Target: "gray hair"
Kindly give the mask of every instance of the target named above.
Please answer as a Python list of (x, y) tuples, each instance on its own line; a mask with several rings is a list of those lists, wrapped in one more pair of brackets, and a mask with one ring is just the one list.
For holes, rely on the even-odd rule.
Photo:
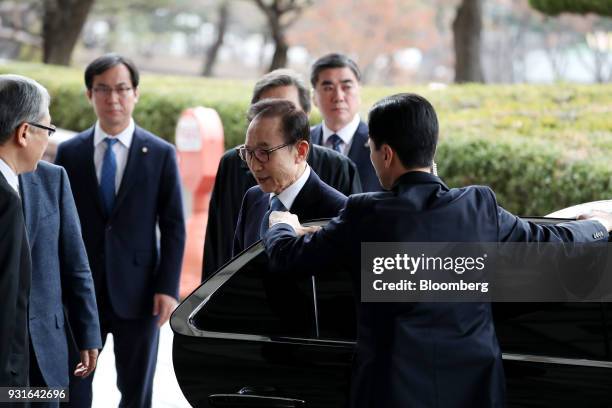
[(310, 91), (306, 86), (304, 81), (298, 73), (289, 69), (277, 69), (262, 76), (255, 84), (251, 101), (251, 104), (255, 104), (261, 100), (261, 95), (268, 90), (279, 87), (288, 86), (293, 86), (297, 89), (299, 102), (302, 110), (308, 114), (311, 110)]
[(29, 78), (18, 75), (8, 74), (6, 75), (0, 75), (0, 145), (2, 145), (7, 141), (18, 126), (25, 122), (32, 122), (39, 121), (43, 118), (47, 111), (50, 103), (50, 96), (47, 90), (39, 83)]

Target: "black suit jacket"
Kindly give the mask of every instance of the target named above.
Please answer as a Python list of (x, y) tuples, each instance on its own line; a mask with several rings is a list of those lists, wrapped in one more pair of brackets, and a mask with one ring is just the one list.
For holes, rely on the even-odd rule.
[[(235, 149), (229, 149), (222, 157), (217, 172), (209, 206), (204, 249), (202, 279), (210, 276), (224, 264), (232, 258), (232, 244), (243, 197), (247, 190), (257, 184), (246, 163), (241, 160)], [(307, 162), (325, 183), (342, 193), (348, 195), (361, 192), (361, 184), (356, 166), (346, 157), (332, 150), (321, 146), (312, 145)]]
[(0, 240), (0, 296), (2, 300), (0, 310), (0, 386), (27, 386), (29, 373), (28, 307), (31, 279), (31, 259), (20, 198), (0, 173), (0, 229), (2, 236)]
[[(358, 170), (363, 192), (381, 191), (382, 189), (370, 159), (370, 149), (368, 143), (368, 126), (364, 122), (360, 122), (358, 128), (354, 134), (348, 154), (348, 157), (355, 163)], [(311, 132), (310, 136), (312, 144), (323, 145), (323, 129), (321, 124), (311, 128)]]
[[(93, 158), (94, 154), (94, 128), (90, 128), (59, 146), (55, 163), (65, 167), (69, 177), (82, 226), (83, 237), (94, 281), (99, 309), (111, 307), (117, 315), (125, 319), (151, 317), (154, 294), (161, 293), (177, 298), (185, 238), (185, 232), (179, 176), (174, 146), (136, 125), (126, 167), (112, 212), (108, 217), (103, 209)], [(108, 289), (108, 298), (104, 298), (104, 286)], [(156, 230), (158, 226), (161, 234), (158, 241)]]
[[(392, 408), (407, 406), (422, 407), (503, 407), (505, 388), (501, 356), (488, 303), (362, 303), (357, 304), (358, 334), (351, 386), (351, 407)], [(470, 187), (450, 190), (438, 177), (422, 172), (409, 172), (402, 176), (392, 191), (352, 195), (340, 214), (318, 232), (297, 238), (292, 228), (285, 224), (274, 225), (263, 238), (273, 269), (285, 273), (310, 273), (331, 267), (347, 269), (352, 278), (356, 299), (360, 299), (361, 267), (361, 242), (465, 242), (596, 241), (594, 237), (607, 236), (602, 225), (594, 221), (571, 222), (556, 226), (539, 226), (522, 220), (498, 206), (493, 192), (487, 187)]]
[[(296, 197), (289, 211), (297, 215), (301, 222), (317, 219), (335, 217), (346, 202), (346, 196), (322, 182), (312, 168), (308, 179)], [(234, 236), (233, 252), (234, 256), (260, 239), (260, 230), (262, 221), (269, 207), (270, 194), (262, 191), (259, 186), (254, 186), (248, 190), (244, 197)]]

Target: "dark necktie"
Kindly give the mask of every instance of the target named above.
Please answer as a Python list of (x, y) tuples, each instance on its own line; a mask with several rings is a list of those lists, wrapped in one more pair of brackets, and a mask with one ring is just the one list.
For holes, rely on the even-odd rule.
[(274, 195), (270, 201), (270, 205), (268, 210), (265, 214), (260, 228), (260, 237), (264, 237), (263, 236), (269, 228), (269, 218), (272, 211), (287, 211), (287, 210), (278, 197), (278, 196)]
[(342, 153), (341, 145), (343, 142), (341, 138), (336, 134), (332, 134), (329, 138), (329, 143), (331, 143), (333, 150), (338, 151), (336, 152)]
[(100, 182), (100, 191), (105, 211), (107, 215), (110, 215), (113, 208), (115, 196), (115, 183), (117, 167), (116, 158), (112, 148), (114, 144), (118, 141), (117, 139), (105, 138), (105, 142), (107, 143), (107, 148), (103, 159)]

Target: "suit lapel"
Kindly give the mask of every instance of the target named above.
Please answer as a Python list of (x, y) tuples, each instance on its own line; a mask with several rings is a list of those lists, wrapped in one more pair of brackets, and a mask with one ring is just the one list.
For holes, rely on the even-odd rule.
[(311, 133), (311, 143), (319, 145), (322, 145), (322, 136), (323, 130), (322, 125), (318, 125), (313, 128), (313, 129)]
[(249, 210), (249, 214), (247, 214), (247, 218), (250, 222), (245, 232), (244, 242), (249, 244), (244, 246), (245, 247), (260, 239), (260, 234), (261, 224), (269, 207), (270, 200), (269, 199), (270, 195), (259, 189), (259, 196), (255, 198), (253, 204)]
[(29, 238), (30, 238), (30, 245), (33, 246), (35, 241), (39, 217), (40, 204), (40, 196), (38, 191), (39, 177), (34, 171), (33, 173), (24, 174), (19, 176), (19, 180), (23, 206), (24, 215)]
[(294, 214), (298, 215), (301, 221), (311, 218), (310, 215), (311, 210), (314, 206), (312, 204), (312, 199), (318, 197), (317, 190), (319, 179), (317, 175), (311, 167), (310, 174), (306, 182), (296, 197), (290, 210)]
[(141, 166), (141, 162), (150, 148), (141, 132), (140, 128), (136, 125), (134, 132), (132, 142), (129, 151), (125, 170), (121, 182), (120, 186), (114, 205), (111, 217), (115, 214), (117, 210), (121, 205), (130, 189), (133, 185), (137, 178), (138, 170)]
[(352, 143), (350, 149), (348, 153), (348, 157), (356, 163), (361, 163), (361, 162), (369, 160), (369, 156), (368, 135), (367, 126), (361, 121), (353, 137)]
[(96, 173), (94, 158), (94, 128), (93, 127), (82, 137), (81, 143), (84, 145), (77, 151), (84, 152), (73, 159), (78, 163), (75, 168), (83, 169), (82, 177), (84, 178), (82, 185), (90, 191), (90, 196), (93, 197), (99, 212), (103, 216), (105, 216), (105, 212), (99, 190), (99, 185)]

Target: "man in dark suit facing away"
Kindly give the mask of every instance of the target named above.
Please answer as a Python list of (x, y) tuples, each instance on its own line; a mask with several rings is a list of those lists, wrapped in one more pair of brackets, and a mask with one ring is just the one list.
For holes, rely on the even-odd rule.
[[(247, 164), (239, 158), (237, 149), (232, 148), (223, 155), (219, 164), (210, 201), (204, 248), (202, 279), (207, 278), (226, 262), (231, 259), (232, 253), (233, 233), (236, 227), (243, 196), (248, 189), (257, 184)], [(361, 192), (361, 185), (356, 166), (346, 156), (321, 146), (311, 145), (307, 161), (309, 165), (325, 183), (346, 195)], [(304, 82), (298, 74), (289, 69), (279, 69), (266, 74), (258, 80), (254, 87), (251, 104), (267, 98), (288, 99), (308, 115), (311, 107), (310, 93)]]
[[(139, 96), (139, 74), (133, 62), (116, 54), (108, 54), (94, 60), (84, 71), (88, 98), (98, 119), (95, 125), (59, 146), (56, 160), (68, 173), (81, 223), (84, 241), (94, 279), (103, 343), (110, 332), (113, 336), (118, 387), (121, 393), (121, 406), (142, 408), (151, 406), (153, 379), (156, 365), (160, 326), (166, 322), (177, 303), (179, 281), (185, 238), (185, 229), (176, 154), (173, 146), (134, 123), (132, 113)], [(84, 379), (71, 381), (70, 399), (73, 406), (91, 406), (91, 383), (93, 375)]]
[(248, 115), (250, 122), (246, 135), (245, 143), (239, 150), (240, 156), (248, 165), (258, 184), (247, 191), (243, 199), (234, 238), (233, 255), (237, 254), (260, 239), (267, 229), (269, 213), (275, 210), (283, 210), (295, 212), (304, 220), (331, 217), (337, 215), (347, 197), (324, 183), (306, 161), (310, 147), (308, 117), (290, 101), (278, 99), (265, 99), (251, 106)]
[[(68, 388), (71, 370), (76, 376), (85, 377), (93, 372), (96, 366), (98, 350), (102, 345), (93, 281), (82, 237), (79, 220), (67, 174), (61, 167), (41, 161), (35, 171), (19, 176), (25, 217), (32, 257), (32, 280), (29, 311), (30, 349), (30, 385), (38, 387), (59, 387)], [(68, 337), (65, 325), (64, 304), (68, 315), (72, 335), (79, 350), (79, 363), (69, 367), (69, 344), (73, 339)], [(43, 403), (47, 407), (58, 407), (59, 401)]]
[(361, 105), (360, 86), (361, 75), (358, 66), (353, 60), (342, 54), (332, 53), (319, 58), (312, 64), (310, 80), (314, 93), (314, 102), (323, 117), (323, 122), (311, 129), (311, 142), (316, 145), (326, 146), (348, 157), (357, 165), (363, 192), (380, 191), (381, 187), (369, 158), (368, 127), (359, 117), (359, 110)]
[(50, 98), (47, 90), (35, 81), (19, 75), (0, 75), (0, 235), (0, 296), (1, 300), (0, 313), (0, 386), (5, 387), (27, 386), (29, 373), (28, 308), (31, 279), (31, 259), (19, 190), (19, 174), (34, 170), (48, 144), (48, 138), (55, 130), (50, 124), (49, 104)]
[[(389, 191), (354, 195), (350, 197), (341, 213), (320, 230), (301, 227), (296, 216), (286, 212), (273, 212), (270, 217), (271, 226), (263, 240), (274, 269), (288, 273), (311, 273), (334, 265), (350, 271), (357, 300), (361, 291), (361, 242), (508, 242), (571, 241), (592, 242), (605, 239), (612, 226), (612, 214), (600, 213), (592, 220), (570, 222), (554, 226), (539, 226), (520, 219), (498, 206), (494, 194), (488, 187), (476, 186), (450, 189), (437, 177), (430, 173), (438, 138), (438, 123), (434, 108), (423, 98), (413, 94), (399, 94), (382, 99), (370, 110), (369, 121), (371, 159), (382, 186)], [(505, 388), (501, 356), (488, 303), (435, 303), (431, 302), (395, 303), (358, 302), (358, 336), (352, 374), (350, 407), (393, 408), (405, 406), (426, 407), (503, 407)]]

